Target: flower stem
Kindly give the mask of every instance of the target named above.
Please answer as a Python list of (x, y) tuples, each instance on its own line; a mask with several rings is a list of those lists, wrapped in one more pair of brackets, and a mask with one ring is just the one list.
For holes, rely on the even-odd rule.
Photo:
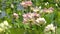
[(55, 29), (55, 34), (56, 34), (56, 27)]
[(52, 30), (51, 33), (52, 34), (53, 34)]

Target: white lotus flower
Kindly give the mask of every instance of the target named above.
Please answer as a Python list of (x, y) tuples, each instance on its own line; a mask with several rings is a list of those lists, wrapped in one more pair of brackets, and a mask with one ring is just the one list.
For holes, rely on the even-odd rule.
[(3, 32), (7, 29), (12, 27), (7, 23), (9, 22), (5, 21), (1, 23), (0, 24), (0, 32), (4, 31)]
[(43, 7), (39, 6), (39, 10), (40, 9)]
[(5, 21), (3, 23), (6, 29), (11, 28), (11, 26), (7, 23), (9, 22)]
[(15, 5), (11, 4), (11, 8), (14, 8), (14, 6)]
[(58, 6), (57, 2), (55, 5)]
[(48, 5), (50, 3), (46, 2), (45, 5)]
[(38, 12), (40, 8), (37, 7), (35, 8), (30, 9), (34, 11), (34, 12)]
[(9, 26), (8, 22), (6, 21), (2, 22), (5, 24), (3, 25)]
[(0, 27), (3, 28), (4, 28), (4, 24), (2, 23), (0, 23)]
[(39, 24), (45, 24), (46, 22), (47, 21), (43, 18), (37, 18), (36, 22)]
[(44, 31), (46, 32), (50, 31), (55, 32), (55, 28), (57, 28), (52, 24), (50, 24), (46, 26)]
[(13, 13), (14, 18), (19, 18), (18, 14), (17, 13)]
[(1, 28), (0, 27), (0, 32), (3, 32), (5, 30)]
[(0, 9), (0, 14), (2, 12)]

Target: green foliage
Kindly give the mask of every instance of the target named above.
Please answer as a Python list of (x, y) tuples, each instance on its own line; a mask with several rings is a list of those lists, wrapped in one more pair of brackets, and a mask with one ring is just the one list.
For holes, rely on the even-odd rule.
[[(43, 34), (43, 32), (40, 31), (44, 30), (45, 25), (44, 27), (42, 26), (41, 28), (40, 26), (36, 26), (36, 25), (32, 26), (32, 31), (31, 30), (29, 30), (30, 27), (26, 25), (22, 24), (23, 18), (22, 16), (23, 15), (23, 12), (24, 10), (17, 10), (17, 8), (18, 6), (17, 5), (20, 5), (20, 4), (23, 0), (0, 0), (0, 10), (3, 12), (4, 10), (6, 14), (4, 17), (0, 18), (0, 23), (3, 22), (4, 20), (7, 20), (11, 26), (12, 25), (12, 28), (8, 30), (10, 30), (10, 32), (9, 32), (10, 34), (23, 34), (25, 30), (25, 28), (28, 28), (28, 31), (30, 34)], [(35, 6), (38, 6), (38, 7), (41, 6), (41, 7), (43, 9), (43, 8), (49, 8), (49, 7), (53, 7), (54, 8), (54, 12), (52, 14), (44, 14), (42, 17), (44, 17), (46, 19), (47, 23), (46, 25), (52, 23), (54, 21), (57, 26), (60, 27), (60, 0), (31, 0), (33, 2), (33, 6), (35, 7)], [(19, 15), (19, 19), (14, 19), (13, 14), (14, 12), (17, 13)], [(11, 4), (13, 4), (14, 5), (14, 8), (11, 8)], [(29, 9), (27, 10), (25, 8), (26, 12), (30, 11)], [(47, 3), (48, 2), (49, 4), (45, 5), (45, 3)], [(59, 34), (59, 29), (57, 30), (58, 32), (57, 32)], [(57, 6), (56, 6), (57, 3)], [(0, 16), (1, 17), (1, 15)], [(36, 29), (38, 29), (36, 30)], [(37, 31), (37, 30), (39, 30)], [(20, 7), (19, 7), (20, 8)], [(23, 7), (22, 7), (23, 8)], [(33, 32), (33, 33), (32, 33)], [(4, 33), (3, 34), (4, 34)]]

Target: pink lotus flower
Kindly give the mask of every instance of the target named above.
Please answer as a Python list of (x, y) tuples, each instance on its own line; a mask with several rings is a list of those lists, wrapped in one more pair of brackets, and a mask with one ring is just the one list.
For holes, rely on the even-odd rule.
[(24, 24), (28, 22), (27, 18), (23, 18), (23, 22)]
[(34, 13), (34, 17), (40, 17), (40, 15), (36, 13)]
[(23, 14), (23, 18), (33, 18), (41, 16), (40, 15), (36, 13), (26, 13), (28, 14)]
[(23, 23), (26, 24), (27, 23), (28, 25), (28, 22), (32, 21), (32, 24), (34, 24), (36, 18), (39, 17), (39, 14), (35, 13), (26, 13), (28, 14), (23, 14)]
[(28, 18), (31, 18), (29, 19), (33, 18), (32, 13), (28, 13), (27, 16), (28, 14)]
[(27, 7), (27, 3), (26, 5), (24, 1), (20, 4), (24, 7)]
[(23, 14), (23, 18), (32, 18), (31, 14), (29, 13), (25, 14)]
[(20, 4), (24, 7), (31, 6), (32, 4), (32, 2), (30, 1), (24, 1)]
[(24, 3), (28, 5), (26, 6), (31, 6), (32, 4), (32, 2), (31, 1), (27, 1)]
[(27, 18), (27, 14), (23, 14), (23, 18)]
[(51, 6), (50, 8), (46, 9), (48, 8), (46, 8), (42, 10), (46, 13), (53, 13), (53, 9), (54, 10)]

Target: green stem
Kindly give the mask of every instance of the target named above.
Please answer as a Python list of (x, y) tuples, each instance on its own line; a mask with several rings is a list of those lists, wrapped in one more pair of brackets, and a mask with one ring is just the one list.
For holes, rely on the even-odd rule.
[(36, 1), (38, 0), (35, 0), (35, 7), (36, 5)]
[(55, 29), (55, 34), (56, 34), (56, 27)]
[(51, 34), (54, 34), (52, 32), (51, 30)]

